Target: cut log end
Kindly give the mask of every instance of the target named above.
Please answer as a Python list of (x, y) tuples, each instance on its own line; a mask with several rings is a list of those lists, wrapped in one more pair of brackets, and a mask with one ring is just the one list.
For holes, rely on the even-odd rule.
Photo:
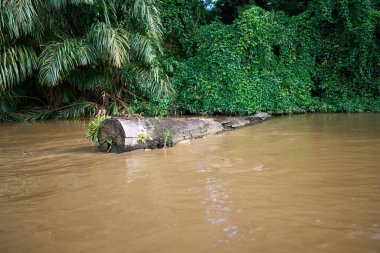
[(108, 152), (112, 151), (113, 152), (118, 152), (118, 148), (119, 149), (121, 153), (124, 148), (125, 140), (125, 134), (124, 129), (120, 122), (117, 118), (114, 118), (110, 119), (106, 119), (103, 123), (99, 128), (98, 132), (98, 136), (99, 148), (101, 151)]

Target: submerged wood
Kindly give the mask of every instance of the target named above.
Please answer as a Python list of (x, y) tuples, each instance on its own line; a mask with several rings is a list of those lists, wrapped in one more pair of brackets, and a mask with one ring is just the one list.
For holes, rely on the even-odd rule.
[(150, 149), (166, 147), (170, 147), (181, 141), (191, 140), (214, 134), (218, 134), (222, 132), (239, 128), (261, 122), (270, 118), (269, 113), (260, 112), (252, 116), (240, 117), (210, 118), (162, 118), (158, 119), (152, 118), (113, 118), (105, 120), (98, 130), (99, 149), (103, 151), (118, 153), (141, 149)]

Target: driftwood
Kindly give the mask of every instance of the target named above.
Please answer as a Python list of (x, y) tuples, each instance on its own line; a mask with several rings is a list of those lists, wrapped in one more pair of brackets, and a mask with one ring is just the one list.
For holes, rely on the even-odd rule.
[(270, 114), (261, 112), (252, 116), (240, 117), (210, 118), (161, 118), (157, 119), (153, 118), (132, 118), (128, 119), (118, 118), (106, 119), (100, 127), (98, 132), (99, 148), (103, 151), (119, 153), (140, 149), (150, 149), (166, 147), (170, 147), (179, 142), (189, 140), (200, 138), (210, 135), (217, 134), (222, 132), (239, 128), (257, 123), (270, 118)]

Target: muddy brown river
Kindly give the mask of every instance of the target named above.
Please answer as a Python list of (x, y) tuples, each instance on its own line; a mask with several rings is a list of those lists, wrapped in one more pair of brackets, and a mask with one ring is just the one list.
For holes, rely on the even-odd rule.
[(101, 253), (142, 252), (167, 253), (250, 252), (346, 252), (380, 252), (380, 114), (318, 114), (275, 118), (258, 125), (178, 145), (173, 148), (120, 154), (98, 153), (84, 137), (85, 123), (78, 121), (54, 121), (50, 122), (0, 125), (0, 253), (56, 253), (90, 252)]

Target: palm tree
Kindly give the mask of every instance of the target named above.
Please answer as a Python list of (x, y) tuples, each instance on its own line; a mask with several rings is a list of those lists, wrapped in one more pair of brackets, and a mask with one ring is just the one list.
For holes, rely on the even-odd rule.
[[(79, 91), (79, 97), (94, 98), (98, 103), (100, 96), (102, 101), (96, 106), (103, 115), (109, 113), (110, 99), (122, 111), (128, 109), (125, 100), (126, 94), (134, 89), (139, 89), (160, 96), (171, 92), (170, 80), (165, 74), (160, 63), (162, 35), (160, 16), (156, 0), (51, 0), (47, 1), (37, 0), (0, 0), (0, 50), (1, 55), (0, 72), (0, 113), (2, 104), (8, 103), (17, 87), (27, 79), (32, 78), (45, 93), (50, 95), (49, 104), (63, 105), (58, 98), (68, 92)], [(92, 95), (82, 96), (86, 92)], [(69, 98), (60, 100), (68, 102)]]

